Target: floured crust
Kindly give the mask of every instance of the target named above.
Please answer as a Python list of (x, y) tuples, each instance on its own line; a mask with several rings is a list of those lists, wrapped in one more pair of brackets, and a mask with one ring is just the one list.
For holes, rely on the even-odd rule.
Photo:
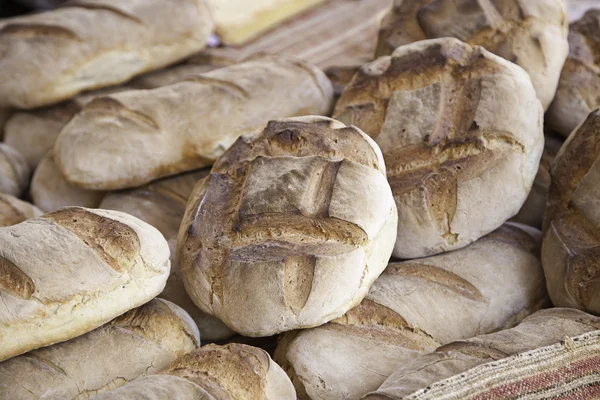
[[(43, 398), (88, 399), (99, 393), (113, 389), (140, 377), (158, 372), (168, 367), (176, 358), (196, 349), (200, 342), (197, 329), (185, 311), (173, 304), (164, 300), (155, 299), (140, 307), (132, 310), (110, 322), (86, 334), (62, 343), (36, 350), (0, 363), (0, 399), (20, 399), (32, 396)], [(82, 356), (87, 362), (81, 362)]]
[(568, 23), (564, 0), (395, 0), (393, 8), (384, 19), (379, 37), (377, 56), (389, 55), (399, 46), (421, 40), (446, 37), (454, 37), (472, 45), (478, 45), (497, 55), (522, 67), (530, 76), (538, 97), (546, 110), (550, 104), (556, 91), (561, 71), (569, 50), (569, 45), (567, 41)]
[(24, 157), (17, 151), (9, 145), (0, 142), (0, 193), (4, 193), (19, 197), (28, 185), (31, 171)]
[(146, 302), (160, 293), (164, 287), (170, 269), (168, 244), (155, 228), (129, 215), (113, 211), (93, 210), (71, 207), (0, 230), (0, 278), (0, 299), (5, 308), (0, 314), (0, 359), (6, 359), (34, 349), (70, 339), (90, 331), (121, 314)]
[(72, 0), (53, 11), (0, 20), (0, 79), (3, 83), (0, 93), (0, 106), (11, 106), (19, 108), (32, 108), (52, 104), (72, 97), (82, 91), (119, 84), (139, 74), (163, 67), (203, 49), (214, 26), (205, 0), (177, 0), (167, 3), (161, 0), (137, 0), (122, 2), (107, 0)]
[(396, 368), (414, 357), (451, 341), (509, 328), (548, 303), (542, 267), (539, 258), (541, 234), (537, 229), (509, 223), (463, 249), (437, 256), (399, 263), (391, 263), (375, 282), (364, 300), (341, 317), (317, 328), (286, 333), (281, 337), (274, 358), (287, 372), (295, 386), (300, 399), (331, 398), (359, 398), (369, 392), (377, 389)]
[(597, 203), (599, 197), (598, 188), (600, 173), (600, 137), (599, 133), (600, 121), (600, 111), (596, 110), (576, 129), (562, 147), (551, 169), (551, 181), (544, 223), (544, 242), (542, 259), (547, 278), (550, 296), (555, 306), (566, 306), (580, 309), (595, 313), (600, 312), (600, 265), (598, 261), (600, 252), (600, 216)]
[(320, 70), (303, 62), (280, 56), (263, 56), (235, 65), (192, 77), (185, 81), (149, 91), (133, 91), (97, 98), (86, 106), (61, 132), (55, 145), (55, 155), (59, 168), (70, 183), (84, 188), (102, 190), (137, 186), (159, 178), (211, 165), (239, 136), (263, 127), (267, 120), (274, 118), (310, 114), (325, 114), (329, 111), (333, 96), (331, 84)]
[(190, 199), (178, 237), (178, 258), (185, 285), (190, 296), (201, 309), (218, 317), (234, 330), (246, 336), (267, 336), (287, 330), (318, 325), (340, 316), (360, 301), (387, 263), (396, 228), (397, 218), (389, 187), (385, 179), (385, 167), (379, 148), (362, 131), (328, 118), (313, 116), (270, 121), (264, 131), (241, 137), (215, 164), (208, 178), (197, 185)]
[(30, 218), (41, 216), (43, 212), (33, 205), (8, 194), (4, 193), (0, 193), (0, 227), (4, 227), (14, 225), (24, 221)]
[(394, 255), (399, 258), (415, 258), (461, 248), (497, 228), (505, 221), (517, 213), (527, 197), (537, 171), (543, 148), (543, 111), (527, 75), (521, 68), (488, 52), (480, 47), (472, 47), (455, 39), (447, 38), (419, 42), (398, 48), (391, 57), (382, 57), (362, 67), (339, 99), (334, 112), (335, 117), (346, 123), (358, 126), (373, 138), (382, 149), (388, 170), (387, 175), (395, 197), (399, 215), (398, 234)]
[(415, 357), (399, 367), (375, 392), (363, 397), (364, 400), (397, 400), (405, 397), (432, 384), (462, 373), (478, 365), (505, 358), (509, 356), (538, 348), (555, 344), (568, 337), (572, 337), (600, 329), (600, 319), (577, 310), (556, 308), (554, 309), (542, 310), (525, 319), (521, 324), (514, 328), (490, 334), (459, 341), (440, 347), (435, 352)]

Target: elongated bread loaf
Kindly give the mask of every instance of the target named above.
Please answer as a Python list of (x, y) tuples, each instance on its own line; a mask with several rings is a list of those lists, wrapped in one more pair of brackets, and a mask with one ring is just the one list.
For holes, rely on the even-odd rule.
[(598, 206), (600, 199), (600, 109), (597, 109), (572, 133), (559, 152), (551, 169), (551, 182), (544, 222), (544, 238), (542, 258), (550, 296), (555, 306), (577, 308), (600, 315), (600, 210)]
[(167, 300), (155, 299), (140, 307), (132, 310), (110, 322), (86, 334), (65, 342), (35, 350), (0, 363), (0, 400), (9, 400), (35, 398), (46, 399), (87, 399), (98, 393), (113, 389), (137, 378), (158, 372), (166, 368), (179, 357), (196, 349), (201, 344), (197, 328), (189, 316), (180, 308)]
[(526, 73), (519, 67), (477, 46), (472, 47), (452, 37), (418, 42), (400, 47), (390, 56), (382, 57), (362, 67), (342, 94), (335, 108), (334, 117), (347, 124), (353, 124), (362, 129), (378, 143), (386, 161), (388, 179), (393, 191), (399, 213), (398, 234), (393, 256), (403, 259), (421, 257), (461, 248), (497, 228), (518, 212), (528, 195), (535, 177), (543, 150), (543, 110)]
[(17, 224), (31, 218), (39, 216), (43, 214), (43, 212), (33, 205), (8, 194), (4, 193), (0, 193), (0, 227), (4, 227)]
[[(398, 400), (402, 399), (431, 400), (443, 398), (462, 399), (506, 399), (498, 389), (479, 396), (464, 396), (457, 394), (453, 397), (449, 397), (457, 387), (444, 379), (466, 377), (470, 369), (483, 364), (542, 347), (554, 345), (564, 340), (573, 342), (571, 338), (600, 329), (600, 319), (577, 310), (556, 308), (547, 310), (542, 310), (527, 318), (515, 328), (448, 344), (437, 349), (434, 353), (418, 356), (406, 361), (387, 379), (377, 391), (364, 397), (363, 400)], [(531, 368), (541, 368), (537, 370), (542, 374), (544, 361), (559, 361), (561, 356), (568, 356), (576, 347), (575, 343), (571, 346), (567, 345), (560, 354), (555, 355), (553, 360), (542, 354), (530, 354), (530, 367), (523, 372), (531, 375)], [(558, 373), (557, 379), (564, 379), (573, 372), (585, 374), (585, 367), (579, 370), (577, 362), (566, 366), (563, 374)], [(538, 386), (533, 386), (531, 378), (521, 386), (522, 390), (540, 390), (553, 382), (537, 380)], [(494, 375), (479, 375), (472, 383), (489, 390), (493, 382), (483, 379)], [(563, 385), (558, 385), (557, 389), (562, 391), (561, 396), (569, 391), (566, 380), (562, 380)], [(471, 390), (469, 384), (463, 384), (462, 389)], [(591, 398), (576, 396), (572, 398)], [(564, 398), (551, 396), (546, 398)], [(505, 390), (504, 395), (511, 392)]]
[(376, 390), (397, 367), (418, 354), (452, 341), (511, 327), (528, 315), (549, 303), (539, 253), (541, 245), (541, 231), (526, 226), (508, 223), (463, 249), (441, 255), (399, 263), (391, 263), (375, 282), (364, 300), (340, 318), (317, 328), (285, 333), (281, 338), (274, 358), (290, 376), (301, 399), (357, 399), (371, 391)]
[(131, 309), (147, 302), (162, 291), (168, 278), (170, 266), (168, 244), (156, 229), (136, 218), (120, 212), (79, 208), (64, 209), (8, 227), (0, 228), (0, 302), (3, 306), (0, 310), (0, 361), (34, 349), (70, 339), (88, 332)]
[(56, 165), (52, 151), (51, 149), (40, 162), (35, 171), (32, 177), (30, 191), (32, 199), (35, 205), (46, 212), (50, 212), (66, 206), (76, 206), (92, 208), (97, 208), (107, 192), (101, 191), (96, 191), (83, 189), (72, 185), (67, 182)]
[(133, 91), (97, 98), (76, 115), (60, 134), (55, 145), (55, 160), (69, 183), (86, 188), (104, 190), (137, 186), (159, 178), (211, 165), (239, 136), (262, 128), (269, 119), (309, 114), (327, 114), (333, 98), (331, 83), (321, 71), (303, 62), (280, 56), (264, 56), (239, 64), (198, 75), (183, 82), (148, 91)]
[(24, 190), (28, 186), (31, 171), (25, 159), (20, 153), (10, 146), (4, 143), (0, 143), (0, 193), (6, 193), (17, 197), (21, 195)]
[(179, 358), (166, 370), (161, 373), (136, 380), (116, 390), (104, 393), (92, 399), (97, 400), (123, 399), (132, 400), (136, 399), (154, 400), (168, 399), (190, 400), (297, 400), (293, 386), (283, 371), (270, 357), (266, 352), (258, 348), (239, 344), (231, 344), (220, 346), (211, 344), (205, 346)]
[(184, 215), (187, 202), (196, 184), (202, 179), (207, 176), (210, 170), (204, 169), (162, 179), (139, 188), (109, 193), (102, 201), (99, 208), (121, 211), (139, 218), (157, 228), (166, 239), (171, 250), (171, 272), (165, 288), (160, 296), (175, 303), (187, 311), (197, 325), (204, 341), (224, 340), (234, 335), (232, 331), (218, 319), (199, 310), (187, 294), (184, 285), (176, 258), (176, 243), (178, 231)]
[(547, 114), (547, 119), (550, 126), (562, 135), (566, 137), (581, 123), (585, 120), (590, 112), (600, 106), (600, 101), (598, 94), (600, 87), (600, 77), (598, 73), (600, 62), (598, 55), (600, 51), (600, 9), (591, 9), (583, 17), (570, 25), (569, 36), (569, 55), (563, 68), (555, 98)]
[(212, 6), (216, 23), (216, 32), (220, 37), (222, 43), (229, 45), (240, 45), (254, 38), (263, 32), (291, 17), (309, 8), (325, 1), (326, 0), (255, 0), (251, 1), (243, 0), (208, 0)]
[(246, 336), (268, 336), (288, 330), (316, 326), (338, 317), (360, 302), (388, 262), (395, 237), (397, 215), (390, 189), (385, 177), (385, 166), (379, 148), (371, 139), (358, 129), (325, 117), (307, 116), (269, 122), (263, 131), (239, 138), (212, 167), (211, 174), (197, 185), (188, 203), (178, 238), (178, 259), (187, 292), (202, 311), (215, 315), (235, 331)]
[(65, 100), (83, 91), (122, 83), (138, 74), (163, 67), (202, 49), (205, 45), (214, 25), (205, 0), (71, 0), (58, 10), (7, 19), (0, 21), (0, 47), (2, 55), (0, 59), (0, 107), (34, 108)]
[(394, 7), (384, 19), (379, 37), (377, 56), (389, 55), (399, 46), (421, 40), (446, 37), (454, 37), (472, 45), (478, 45), (497, 55), (522, 67), (530, 76), (538, 97), (546, 110), (550, 104), (556, 91), (562, 69), (570, 49), (567, 41), (568, 29), (565, 0), (394, 0)]

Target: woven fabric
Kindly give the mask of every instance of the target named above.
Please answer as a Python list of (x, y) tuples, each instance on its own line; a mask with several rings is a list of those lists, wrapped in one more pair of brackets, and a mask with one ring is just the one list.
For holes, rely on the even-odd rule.
[(420, 390), (406, 397), (405, 400), (506, 400), (510, 399), (529, 400), (567, 400), (600, 399), (600, 331), (595, 331), (573, 338), (567, 338), (558, 344), (515, 355), (501, 360), (480, 365), (462, 374), (436, 383), (425, 389)]

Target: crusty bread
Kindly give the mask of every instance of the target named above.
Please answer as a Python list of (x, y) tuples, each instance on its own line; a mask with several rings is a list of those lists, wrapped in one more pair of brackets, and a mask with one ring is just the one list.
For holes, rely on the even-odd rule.
[(224, 67), (228, 65), (213, 61), (210, 58), (202, 60), (198, 58), (197, 63), (188, 63), (170, 67), (149, 73), (143, 75), (128, 83), (127, 86), (132, 88), (141, 89), (152, 89), (173, 84), (184, 80), (195, 75), (209, 72), (215, 69)]
[(32, 177), (30, 191), (32, 199), (35, 205), (46, 212), (54, 211), (60, 208), (68, 206), (76, 206), (92, 208), (97, 208), (107, 192), (101, 191), (96, 191), (83, 189), (69, 184), (62, 175), (55, 162), (52, 149), (46, 155), (39, 163)]
[(205, 346), (179, 358), (166, 370), (161, 373), (136, 380), (116, 390), (99, 395), (94, 400), (126, 399), (131, 400), (159, 400), (163, 399), (192, 400), (297, 400), (293, 386), (285, 374), (266, 352), (257, 348), (240, 344), (231, 344), (220, 346), (210, 344)]
[(325, 117), (307, 116), (268, 122), (264, 130), (238, 139), (214, 165), (209, 176), (197, 185), (188, 203), (178, 240), (178, 259), (187, 292), (200, 309), (216, 316), (235, 331), (247, 336), (266, 336), (293, 329), (316, 326), (338, 317), (360, 302), (373, 282), (385, 268), (393, 246), (397, 221), (396, 209), (385, 176), (385, 166), (379, 148), (371, 139), (358, 129)]
[(544, 238), (542, 258), (550, 296), (555, 306), (577, 308), (600, 314), (600, 216), (598, 204), (600, 197), (600, 128), (600, 109), (592, 112), (587, 118), (572, 134), (560, 150), (551, 169), (551, 182), (544, 222)]
[(594, 9), (589, 11), (579, 20), (570, 25), (569, 38), (569, 55), (563, 68), (555, 98), (547, 114), (548, 124), (559, 133), (566, 137), (587, 117), (590, 112), (600, 106), (600, 99), (597, 94), (600, 89), (600, 77), (598, 73), (600, 66), (600, 9)]
[(34, 108), (66, 100), (82, 91), (119, 84), (138, 74), (160, 68), (192, 54), (205, 46), (214, 25), (205, 0), (71, 0), (57, 10), (0, 20), (0, 47), (3, 55), (0, 59), (0, 107)]
[(492, 231), (518, 212), (529, 194), (543, 150), (543, 110), (526, 73), (519, 67), (477, 46), (472, 47), (452, 37), (419, 42), (399, 47), (391, 57), (385, 56), (362, 67), (342, 94), (335, 108), (334, 117), (347, 124), (354, 124), (371, 136), (382, 149), (399, 214), (398, 233), (394, 254), (397, 258), (415, 258), (461, 248)]
[(431, 351), (440, 345), (456, 340), (511, 327), (528, 315), (549, 303), (539, 253), (541, 245), (541, 231), (522, 225), (508, 223), (463, 249), (423, 259), (390, 264), (372, 286), (366, 298), (342, 317), (317, 328), (284, 333), (275, 353), (275, 359), (291, 377), (300, 399), (357, 399), (371, 391), (376, 390), (397, 367), (423, 351)]
[(4, 193), (0, 193), (0, 227), (4, 227), (17, 224), (31, 218), (42, 215), (42, 211), (33, 205), (8, 194)]
[(31, 171), (25, 159), (20, 153), (10, 146), (4, 143), (0, 143), (0, 193), (6, 193), (17, 197), (21, 195), (24, 190), (28, 185)]
[(88, 332), (133, 308), (145, 303), (160, 293), (164, 288), (170, 269), (168, 244), (156, 229), (136, 218), (120, 212), (71, 207), (64, 209), (8, 227), (0, 228), (0, 303), (4, 305), (0, 310), (0, 361), (34, 349), (70, 339)]
[(556, 91), (561, 71), (569, 50), (567, 39), (568, 24), (564, 0), (395, 0), (393, 8), (384, 19), (377, 48), (377, 56), (389, 55), (399, 46), (421, 40), (445, 37), (454, 37), (472, 45), (478, 45), (497, 55), (522, 67), (530, 76), (538, 97), (546, 110), (550, 104)]
[[(566, 338), (577, 336), (600, 329), (600, 319), (577, 310), (556, 308), (554, 309), (542, 310), (525, 319), (521, 324), (514, 328), (448, 344), (437, 349), (434, 353), (418, 356), (402, 364), (382, 385), (377, 391), (364, 397), (363, 400), (393, 400), (408, 399), (410, 395), (422, 389), (429, 388), (436, 383), (453, 376), (459, 375), (476, 366), (513, 355), (538, 348), (555, 344)], [(429, 398), (438, 399), (443, 397), (433, 396)], [(437, 395), (444, 394), (442, 389)]]
[(280, 56), (263, 56), (246, 62), (195, 76), (186, 81), (148, 91), (132, 91), (96, 98), (71, 120), (58, 137), (54, 154), (59, 168), (70, 183), (84, 188), (103, 190), (137, 186), (159, 178), (211, 165), (239, 136), (261, 128), (269, 119), (308, 114), (327, 114), (333, 98), (331, 83), (320, 70), (303, 62)]
[(244, 0), (208, 0), (212, 6), (216, 25), (216, 32), (219, 36), (222, 43), (228, 45), (239, 45), (249, 41), (270, 28), (297, 14), (309, 8), (325, 1), (326, 0), (254, 0), (250, 1)]
[(177, 235), (185, 210), (187, 202), (197, 182), (207, 176), (210, 170), (204, 169), (162, 179), (141, 187), (107, 194), (100, 204), (100, 208), (125, 212), (138, 218), (157, 228), (166, 239), (171, 250), (171, 272), (164, 290), (159, 296), (175, 303), (188, 312), (197, 325), (204, 341), (224, 340), (234, 335), (232, 331), (218, 319), (199, 310), (190, 298), (185, 290), (178, 264), (175, 255)]
[(530, 192), (526, 200), (518, 214), (513, 217), (510, 221), (526, 224), (540, 229), (542, 228), (544, 213), (546, 206), (547, 196), (550, 185), (550, 169), (561, 147), (563, 142), (554, 136), (545, 135), (545, 145), (539, 168)]
[(140, 377), (155, 373), (167, 368), (176, 358), (192, 351), (200, 345), (200, 339), (197, 328), (184, 310), (165, 300), (155, 299), (142, 306), (128, 312), (108, 323), (88, 333), (65, 342), (35, 350), (0, 363), (0, 400), (9, 400), (33, 398), (46, 399), (88, 399), (98, 393), (116, 388)]

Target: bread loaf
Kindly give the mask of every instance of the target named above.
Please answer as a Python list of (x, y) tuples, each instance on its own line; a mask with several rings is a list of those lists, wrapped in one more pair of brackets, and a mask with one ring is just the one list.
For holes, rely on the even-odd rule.
[(187, 202), (196, 183), (210, 173), (208, 169), (204, 169), (156, 181), (142, 187), (124, 191), (113, 192), (106, 195), (100, 204), (100, 208), (125, 212), (138, 218), (157, 228), (168, 241), (171, 252), (171, 272), (165, 288), (160, 296), (175, 303), (187, 311), (197, 325), (204, 341), (224, 340), (235, 334), (218, 319), (199, 310), (190, 298), (185, 290), (178, 264), (175, 255), (177, 235), (185, 210)]
[(265, 56), (239, 64), (198, 75), (183, 82), (148, 91), (133, 91), (97, 98), (86, 106), (62, 131), (55, 145), (55, 160), (69, 183), (88, 189), (106, 190), (137, 186), (159, 178), (211, 165), (239, 136), (262, 128), (268, 119), (308, 114), (325, 114), (329, 112), (332, 96), (331, 84), (321, 71), (303, 62), (279, 56)]
[(86, 334), (62, 343), (36, 350), (0, 363), (0, 399), (9, 400), (35, 398), (42, 399), (87, 399), (99, 393), (113, 389), (137, 378), (155, 373), (167, 368), (176, 358), (192, 351), (200, 345), (200, 339), (197, 328), (186, 312), (174, 304), (165, 300), (155, 299), (140, 307), (132, 310), (110, 322)]
[(101, 191), (96, 191), (83, 189), (72, 185), (67, 182), (56, 165), (52, 150), (50, 150), (37, 167), (32, 177), (30, 190), (32, 199), (35, 205), (47, 212), (54, 211), (60, 208), (68, 206), (76, 206), (92, 208), (97, 208), (107, 192)]
[(296, 400), (293, 386), (285, 374), (266, 352), (254, 347), (238, 344), (219, 346), (210, 344), (205, 346), (179, 358), (166, 370), (161, 373), (136, 380), (116, 390), (104, 393), (92, 399), (97, 400), (122, 399), (137, 399), (156, 400), (170, 398), (180, 400), (248, 400), (252, 399), (277, 400)]
[(0, 193), (6, 193), (17, 197), (20, 196), (27, 186), (29, 182), (31, 171), (26, 161), (22, 155), (10, 146), (4, 143), (0, 143)]
[(497, 55), (522, 67), (530, 76), (538, 97), (546, 110), (550, 104), (556, 91), (561, 71), (569, 50), (567, 39), (568, 23), (564, 0), (409, 0), (394, 0), (394, 7), (384, 19), (377, 48), (377, 56), (389, 55), (399, 46), (421, 40), (445, 37), (454, 37), (472, 45), (478, 45)]
[(299, 13), (326, 0), (255, 0), (251, 1), (241, 0), (209, 0), (212, 6), (216, 25), (216, 32), (219, 36), (222, 43), (228, 45), (239, 45), (249, 41), (274, 26)]
[(550, 168), (559, 150), (562, 145), (562, 141), (553, 136), (545, 135), (545, 145), (538, 171), (533, 183), (531, 191), (521, 209), (511, 220), (512, 221), (532, 226), (541, 229), (542, 227), (544, 213), (546, 206), (547, 196), (550, 184)]
[(235, 331), (247, 336), (267, 336), (293, 329), (316, 326), (338, 317), (360, 302), (373, 282), (386, 266), (395, 238), (397, 215), (390, 189), (385, 179), (385, 166), (378, 146), (358, 129), (325, 117), (307, 116), (269, 122), (263, 131), (239, 138), (212, 167), (211, 174), (197, 185), (188, 203), (178, 238), (178, 259), (187, 292), (201, 310), (216, 316)]
[(527, 75), (521, 68), (498, 57), (479, 47), (473, 47), (451, 38), (418, 42), (398, 48), (391, 57), (382, 57), (362, 67), (339, 99), (334, 114), (341, 122), (358, 126), (376, 141), (381, 148), (386, 161), (388, 178), (397, 204), (399, 217), (398, 232), (394, 255), (399, 258), (415, 258), (461, 248), (492, 231), (518, 212), (527, 197), (537, 171), (543, 148), (543, 111)]
[(4, 227), (17, 224), (31, 218), (42, 215), (42, 211), (33, 205), (8, 194), (4, 193), (0, 193), (0, 227)]
[(0, 140), (3, 139), (4, 129), (6, 123), (12, 115), (13, 111), (11, 109), (7, 108), (1, 108), (0, 106)]
[(600, 199), (599, 185), (600, 163), (600, 110), (595, 110), (587, 118), (573, 133), (561, 148), (551, 169), (551, 182), (544, 222), (544, 238), (542, 258), (550, 296), (555, 306), (583, 309), (593, 313), (600, 313), (600, 260), (599, 256), (600, 230), (600, 217), (598, 206)]
[[(578, 376), (586, 370), (576, 363), (568, 364), (549, 380), (540, 375), (544, 364), (555, 363), (572, 355), (576, 345), (571, 337), (577, 336), (600, 329), (600, 319), (580, 311), (569, 309), (550, 309), (539, 311), (526, 319), (515, 328), (448, 344), (437, 349), (434, 353), (418, 356), (400, 366), (383, 384), (377, 391), (364, 397), (363, 400), (389, 400), (412, 399), (416, 400), (451, 399), (485, 399), (496, 400), (510, 398), (532, 399), (537, 398), (561, 398), (575, 387), (567, 383), (567, 377)], [(492, 391), (492, 379), (499, 375), (473, 376), (469, 370), (479, 365), (492, 362), (497, 365), (497, 361), (516, 354), (559, 343), (562, 339), (573, 344), (563, 347), (558, 355), (549, 353), (546, 348), (545, 354), (529, 354), (529, 368), (518, 372), (528, 375), (513, 392), (504, 384)], [(472, 391), (476, 385), (485, 390), (483, 394), (468, 396), (453, 391), (458, 390)], [(469, 376), (476, 379), (457, 387), (448, 378), (462, 378)], [(592, 398), (571, 393), (568, 398)], [(553, 394), (545, 391), (541, 389), (555, 389)], [(534, 396), (536, 391), (538, 395), (549, 395), (541, 397)], [(597, 380), (596, 373), (591, 375)], [(523, 396), (526, 391), (530, 396)], [(549, 359), (548, 355), (555, 357)], [(550, 388), (544, 386), (550, 384)]]
[(34, 108), (66, 100), (82, 91), (119, 84), (138, 74), (160, 68), (199, 51), (206, 45), (208, 37), (214, 26), (205, 0), (130, 0), (126, 2), (114, 0), (71, 0), (57, 10), (0, 20), (0, 47), (3, 55), (0, 62), (0, 107)]
[(396, 368), (424, 351), (432, 351), (440, 345), (456, 340), (511, 327), (523, 318), (548, 303), (544, 277), (539, 255), (542, 234), (536, 229), (522, 225), (508, 223), (463, 249), (423, 259), (389, 264), (384, 272), (375, 282), (364, 300), (340, 318), (317, 328), (285, 333), (281, 338), (274, 357), (291, 378), (301, 399), (357, 399), (371, 391), (376, 390)]
[(566, 137), (582, 122), (584, 121), (590, 112), (600, 106), (600, 100), (597, 94), (600, 89), (600, 77), (598, 73), (600, 62), (597, 55), (600, 51), (600, 9), (594, 9), (589, 11), (579, 20), (570, 24), (569, 39), (569, 55), (563, 68), (555, 98), (547, 114), (548, 124), (559, 133)]
[(145, 74), (135, 79), (127, 84), (128, 87), (139, 89), (152, 89), (173, 84), (184, 80), (189, 77), (204, 73), (209, 72), (215, 69), (227, 66), (229, 64), (222, 64), (217, 61), (213, 63), (210, 59), (202, 60), (198, 59), (198, 64), (191, 63), (183, 64), (171, 67)]
[(4, 305), (0, 310), (0, 361), (34, 349), (70, 339), (88, 332), (131, 309), (149, 301), (163, 290), (170, 269), (168, 244), (156, 229), (132, 216), (119, 212), (72, 207), (64, 209), (8, 227), (0, 228), (0, 303)]

